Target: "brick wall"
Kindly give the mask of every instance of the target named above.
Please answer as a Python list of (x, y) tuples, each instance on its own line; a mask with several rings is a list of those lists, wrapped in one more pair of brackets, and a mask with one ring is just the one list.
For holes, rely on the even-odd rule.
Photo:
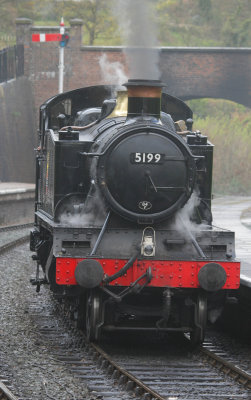
[[(251, 84), (251, 48), (242, 49), (237, 48), (160, 48), (160, 61), (161, 79), (166, 82), (170, 93), (184, 99), (206, 97), (225, 98), (241, 103), (247, 106), (251, 106), (250, 90)], [(58, 93), (58, 70), (59, 48), (58, 43), (31, 43), (31, 33), (59, 32), (59, 27), (33, 27), (31, 21), (26, 19), (17, 20), (17, 42), (25, 44), (25, 74), (32, 83), (36, 110), (43, 101)], [(119, 62), (128, 70), (122, 47), (86, 47), (81, 45), (82, 29), (82, 20), (75, 19), (71, 21), (67, 30), (70, 34), (70, 40), (68, 45), (65, 49), (64, 91), (91, 85), (109, 83), (103, 79), (99, 64), (100, 57), (105, 53), (109, 62)]]
[(175, 49), (162, 49), (161, 60), (162, 80), (167, 82), (171, 94), (175, 94), (183, 99), (199, 98), (204, 97), (223, 98), (238, 102), (251, 107), (251, 98), (250, 94), (251, 84), (251, 48), (247, 49), (235, 48), (177, 48)]

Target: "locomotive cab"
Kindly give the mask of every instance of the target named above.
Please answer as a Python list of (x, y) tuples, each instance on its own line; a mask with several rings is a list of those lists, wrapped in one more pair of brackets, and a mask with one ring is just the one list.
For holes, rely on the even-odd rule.
[[(192, 111), (184, 102), (167, 94), (160, 81), (136, 80), (132, 79), (127, 82), (118, 99), (114, 100), (115, 87), (97, 86), (80, 89), (55, 96), (42, 105), (40, 111), (40, 145), (37, 151), (36, 198), (35, 226), (31, 234), (31, 250), (36, 252), (37, 272), (41, 266), (43, 278), (38, 273), (33, 282), (39, 288), (41, 283), (48, 282), (53, 293), (70, 303), (76, 323), (83, 327), (89, 340), (99, 340), (102, 332), (129, 330), (151, 330), (188, 332), (194, 344), (202, 343), (208, 318), (212, 320), (222, 308), (228, 292), (239, 287), (240, 264), (235, 261), (234, 233), (212, 227), (211, 200), (213, 145), (199, 132), (192, 132)], [(176, 130), (174, 121), (186, 121), (185, 128)]]

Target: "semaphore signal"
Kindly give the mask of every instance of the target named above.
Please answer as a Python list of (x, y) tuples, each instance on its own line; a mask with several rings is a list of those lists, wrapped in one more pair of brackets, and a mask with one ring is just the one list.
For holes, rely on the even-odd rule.
[(32, 42), (46, 42), (57, 41), (61, 41), (62, 39), (62, 34), (56, 33), (42, 33), (40, 34), (32, 34)]
[(65, 33), (64, 20), (62, 16), (60, 24), (60, 33), (50, 33), (32, 34), (32, 42), (50, 42), (55, 41), (59, 42), (60, 45), (59, 52), (59, 93), (63, 93), (63, 84), (64, 62), (64, 48), (67, 44), (69, 40), (69, 34)]

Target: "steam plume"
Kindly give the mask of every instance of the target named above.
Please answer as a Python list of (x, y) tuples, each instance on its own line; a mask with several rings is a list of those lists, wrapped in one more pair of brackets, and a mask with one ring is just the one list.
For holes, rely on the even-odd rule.
[(125, 73), (124, 70), (123, 65), (119, 62), (118, 61), (114, 62), (110, 62), (108, 59), (107, 54), (103, 54), (100, 58), (99, 60), (99, 64), (101, 69), (102, 78), (105, 84), (113, 84), (120, 85), (120, 86), (128, 80), (128, 78)]
[(160, 79), (160, 73), (158, 65), (159, 61), (159, 50), (156, 48), (157, 44), (157, 34), (156, 27), (152, 18), (152, 13), (149, 0), (117, 0), (114, 7), (123, 38), (126, 46), (125, 53), (126, 54), (129, 66), (130, 78), (143, 79)]

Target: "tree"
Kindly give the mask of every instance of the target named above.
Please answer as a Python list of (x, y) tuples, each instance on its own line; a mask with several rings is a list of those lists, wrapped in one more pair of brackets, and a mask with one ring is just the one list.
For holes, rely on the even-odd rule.
[(224, 45), (234, 47), (245, 47), (245, 46), (249, 47), (251, 42), (251, 18), (246, 19), (242, 23), (238, 24), (236, 22), (235, 18), (229, 18), (225, 23), (222, 30), (222, 35), (224, 43)]
[[(152, 8), (151, 14), (156, 21), (158, 31), (159, 45), (168, 46), (250, 46), (251, 37), (251, 0), (148, 0)], [(67, 24), (71, 18), (82, 18), (84, 26), (84, 43), (91, 45), (116, 45), (121, 44), (121, 28), (126, 18), (122, 9), (118, 10), (119, 18), (116, 19), (114, 10), (121, 0), (5, 0), (0, 0), (0, 46), (6, 44), (1, 41), (1, 36), (14, 35), (16, 17), (24, 17), (31, 18), (35, 24), (59, 24), (62, 15)], [(129, 0), (123, 0), (126, 5)], [(141, 0), (143, 5), (146, 0)]]
[(1, 33), (8, 33), (13, 32), (13, 29), (15, 25), (15, 19), (17, 15), (16, 8), (16, 0), (0, 0), (0, 29)]
[(201, 12), (202, 16), (205, 20), (209, 20), (211, 16), (212, 5), (211, 0), (198, 0), (198, 4), (200, 12)]
[[(69, 20), (69, 19), (77, 17), (83, 19), (83, 24), (87, 33), (87, 40), (89, 45), (94, 45), (97, 39), (101, 39), (107, 37), (110, 41), (116, 31), (117, 26), (116, 21), (111, 11), (112, 9), (112, 0), (80, 0), (76, 1), (72, 0), (64, 0), (59, 2), (54, 0), (54, 12), (57, 13), (58, 19), (62, 16)], [(57, 5), (57, 10), (55, 9)]]
[(157, 14), (157, 21), (159, 28), (159, 37), (161, 45), (172, 46), (241, 46), (245, 46), (249, 47), (251, 42), (251, 1), (249, 0), (155, 0), (151, 0), (154, 4)]
[(32, 20), (45, 21), (55, 20), (56, 16), (58, 15), (53, 12), (55, 8), (61, 8), (55, 6), (59, 4), (60, 3), (56, 0), (42, 0), (44, 1), (38, 0), (16, 0), (17, 13), (18, 17), (20, 17), (31, 18)]

